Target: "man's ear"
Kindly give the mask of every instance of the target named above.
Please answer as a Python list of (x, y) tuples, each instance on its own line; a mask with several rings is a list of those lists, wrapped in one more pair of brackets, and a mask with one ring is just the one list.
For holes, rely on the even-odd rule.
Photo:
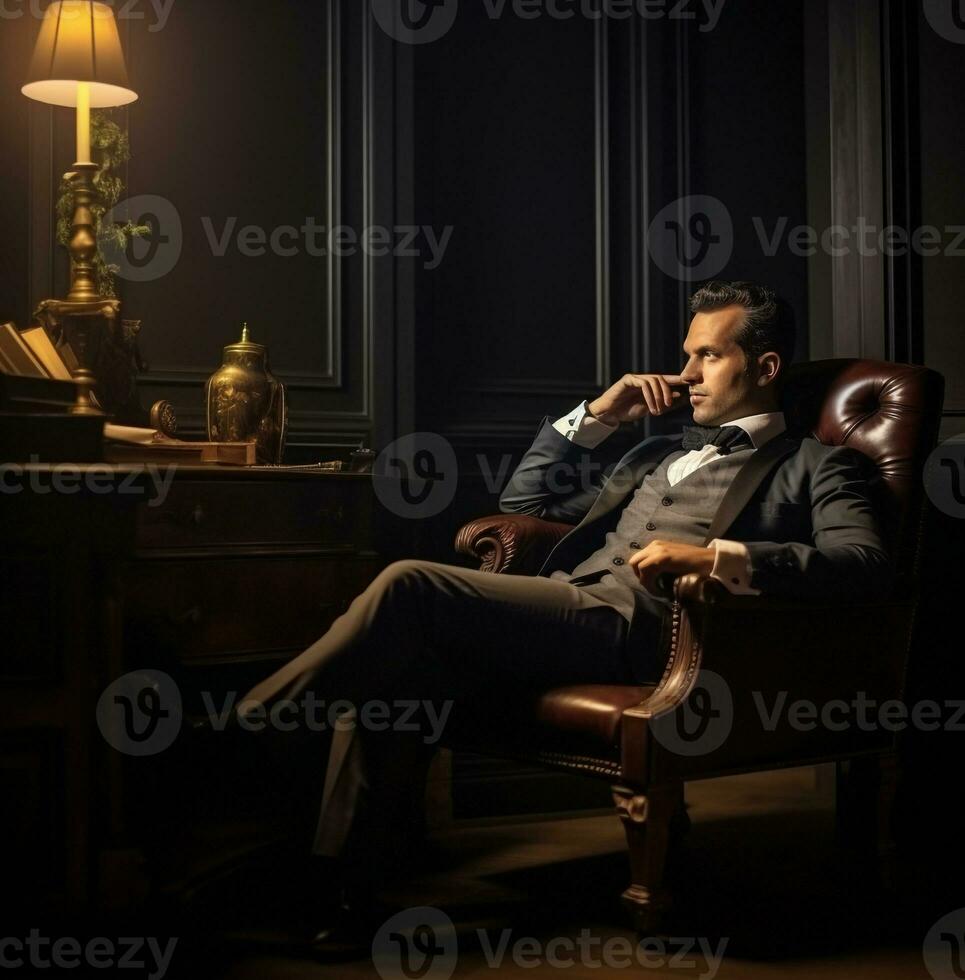
[(757, 384), (762, 387), (772, 384), (776, 379), (780, 370), (781, 364), (780, 356), (775, 352), (769, 352), (758, 357), (758, 364), (759, 372)]

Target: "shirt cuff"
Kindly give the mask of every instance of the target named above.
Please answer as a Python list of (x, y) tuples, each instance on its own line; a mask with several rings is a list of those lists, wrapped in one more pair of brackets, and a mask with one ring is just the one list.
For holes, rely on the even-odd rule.
[(609, 425), (592, 416), (589, 412), (588, 402), (584, 401), (581, 405), (554, 423), (554, 428), (570, 441), (583, 448), (592, 449), (599, 445), (619, 428), (619, 425)]
[(743, 543), (722, 539), (714, 539), (709, 546), (715, 548), (716, 554), (711, 576), (721, 582), (733, 595), (761, 595), (761, 590), (750, 587), (752, 567), (749, 551)]

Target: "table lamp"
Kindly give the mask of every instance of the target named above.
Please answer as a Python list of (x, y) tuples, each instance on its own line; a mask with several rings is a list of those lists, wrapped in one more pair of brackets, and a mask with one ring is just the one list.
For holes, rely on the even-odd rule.
[(68, 249), (71, 259), (71, 288), (66, 302), (49, 300), (43, 303), (36, 316), (50, 328), (55, 324), (73, 336), (69, 343), (79, 364), (73, 376), (80, 389), (78, 412), (96, 411), (89, 399), (95, 383), (92, 370), (98, 345), (97, 325), (88, 321), (99, 315), (115, 326), (119, 311), (119, 302), (102, 298), (98, 293), (94, 261), (98, 247), (95, 223), (91, 208), (97, 196), (93, 179), (99, 168), (91, 159), (90, 109), (127, 105), (139, 98), (129, 85), (120, 37), (112, 8), (99, 0), (54, 0), (46, 10), (23, 94), (39, 102), (77, 109), (77, 159), (71, 174), (75, 203)]

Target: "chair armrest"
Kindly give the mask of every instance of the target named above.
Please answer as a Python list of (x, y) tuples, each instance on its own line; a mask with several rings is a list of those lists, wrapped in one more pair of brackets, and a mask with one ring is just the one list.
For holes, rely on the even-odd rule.
[[(624, 764), (645, 780), (663, 780), (669, 774), (706, 775), (814, 761), (872, 750), (894, 742), (894, 734), (883, 727), (863, 728), (854, 703), (859, 697), (878, 706), (901, 698), (917, 602), (915, 591), (862, 600), (798, 600), (761, 596), (735, 596), (716, 580), (694, 574), (676, 579), (669, 657), (661, 683), (646, 701), (623, 714)], [(658, 718), (680, 710), (697, 685), (701, 671), (708, 671), (711, 712), (722, 710), (729, 728), (723, 744), (704, 755), (685, 757), (668, 752), (648, 731)], [(788, 710), (797, 702), (813, 707), (818, 717), (814, 724), (791, 721)], [(822, 712), (844, 701), (853, 713), (833, 708), (833, 725), (822, 721)], [(837, 727), (842, 717), (851, 719), (844, 728)]]
[(712, 670), (726, 677), (729, 684), (740, 685), (743, 679), (761, 691), (799, 691), (807, 689), (816, 696), (832, 697), (834, 691), (878, 689), (884, 697), (900, 697), (918, 598), (914, 590), (863, 599), (796, 600), (789, 598), (732, 595), (719, 581), (693, 573), (676, 579), (674, 617), (678, 645), (689, 643), (690, 651), (676, 650), (694, 668)]
[(481, 570), (493, 573), (535, 575), (554, 546), (573, 529), (571, 525), (549, 522), (532, 516), (502, 514), (473, 521), (461, 529), (456, 537), (455, 546), (457, 553), (479, 559)]

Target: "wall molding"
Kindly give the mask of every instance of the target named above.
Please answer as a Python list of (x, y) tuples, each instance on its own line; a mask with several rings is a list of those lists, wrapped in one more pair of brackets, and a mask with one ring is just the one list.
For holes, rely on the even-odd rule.
[[(918, 43), (918, 7), (898, 0), (882, 0), (883, 100), (883, 134), (886, 225), (912, 229), (922, 225), (921, 191), (921, 142), (919, 116)], [(885, 304), (888, 328), (888, 355), (890, 359), (911, 363), (924, 363), (923, 284), (921, 256), (909, 248), (904, 256), (889, 255), (884, 258)]]
[(601, 17), (594, 21), (595, 160), (596, 244), (596, 332), (597, 354), (595, 382), (598, 388), (609, 387), (612, 367), (612, 327), (610, 189), (611, 172), (610, 137), (610, 71), (609, 26), (606, 18)]
[[(884, 186), (882, 152), (882, 98), (881, 9), (878, 0), (828, 0), (831, 157), (831, 224), (852, 228), (861, 219), (881, 230), (884, 219)], [(884, 263), (881, 257), (848, 250), (848, 254), (831, 257), (832, 302), (834, 325), (833, 352), (836, 357), (885, 358), (886, 352)]]

